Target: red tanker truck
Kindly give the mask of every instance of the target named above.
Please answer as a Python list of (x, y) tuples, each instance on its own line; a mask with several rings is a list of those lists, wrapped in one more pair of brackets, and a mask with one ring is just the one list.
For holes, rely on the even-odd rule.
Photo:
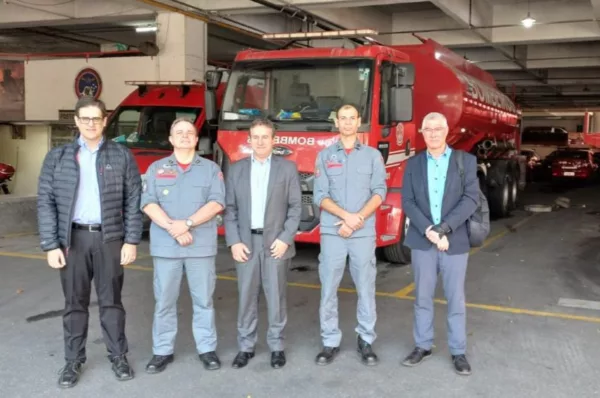
[(273, 121), (278, 129), (274, 153), (296, 162), (301, 178), (303, 211), (300, 227), (296, 237), (296, 242), (319, 243), (319, 208), (313, 202), (314, 165), (317, 153), (337, 140), (337, 133), (333, 120), (337, 107), (345, 103), (353, 103), (359, 108), (362, 121), (358, 136), (363, 144), (378, 148), (386, 162), (388, 197), (376, 213), (377, 245), (387, 261), (395, 263), (410, 262), (410, 252), (403, 244), (404, 234), (410, 221), (401, 208), (401, 191), (405, 160), (426, 147), (418, 128), (428, 112), (441, 112), (447, 117), (449, 126), (448, 143), (455, 148), (467, 151), (478, 157), (480, 184), (489, 201), (491, 213), (499, 217), (506, 216), (515, 205), (518, 191), (525, 183), (525, 158), (520, 156), (520, 113), (513, 102), (498, 89), (492, 76), (434, 41), (422, 39), (422, 44), (398, 46), (367, 45), (352, 49), (334, 48), (311, 48), (265, 51), (248, 50), (238, 53), (231, 71), (223, 101), (217, 138), (216, 159), (226, 174), (229, 164), (249, 155), (248, 128), (254, 117), (266, 117)]

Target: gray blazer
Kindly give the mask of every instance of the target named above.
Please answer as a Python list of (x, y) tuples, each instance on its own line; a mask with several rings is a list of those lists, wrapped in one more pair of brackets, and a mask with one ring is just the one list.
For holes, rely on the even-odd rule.
[[(472, 154), (464, 153), (464, 174), (465, 182), (464, 189), (461, 189), (461, 179), (456, 158), (456, 150), (453, 150), (449, 161), (442, 205), (442, 221), (449, 225), (451, 232), (448, 236), (449, 248), (447, 253), (451, 255), (470, 252), (470, 245), (466, 225), (466, 221), (477, 209), (479, 198), (479, 181), (477, 175), (477, 160)], [(410, 219), (409, 228), (404, 243), (408, 248), (420, 250), (428, 250), (432, 245), (425, 235), (426, 229), (433, 224), (430, 207), (428, 183), (426, 150), (408, 159), (403, 178), (402, 195), (402, 206), (406, 215)]]
[[(291, 259), (296, 253), (294, 241), (300, 222), (302, 209), (300, 180), (296, 165), (297, 164), (274, 155), (271, 158), (271, 166), (267, 191), (267, 199), (263, 232), (264, 245), (267, 249), (277, 238), (286, 243), (290, 246), (281, 259)], [(228, 171), (226, 181), (226, 205), (224, 218), (226, 243), (228, 247), (240, 242), (244, 243), (253, 254), (251, 231), (251, 185), (250, 180), (251, 158), (247, 157), (231, 165)]]

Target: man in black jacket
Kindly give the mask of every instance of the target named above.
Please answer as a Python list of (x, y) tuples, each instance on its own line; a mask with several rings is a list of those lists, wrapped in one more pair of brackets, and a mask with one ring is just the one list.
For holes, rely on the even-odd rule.
[(60, 371), (59, 387), (72, 387), (77, 384), (86, 358), (85, 346), (87, 337), (91, 283), (93, 278), (97, 295), (102, 329), (113, 371), (119, 380), (129, 380), (134, 376), (126, 358), (128, 347), (125, 331), (125, 312), (121, 299), (124, 272), (123, 266), (134, 261), (142, 233), (142, 215), (139, 209), (141, 192), (141, 177), (131, 152), (125, 147), (104, 138), (103, 132), (107, 122), (105, 104), (90, 97), (82, 97), (77, 103), (75, 109), (75, 121), (80, 133), (74, 142), (51, 150), (45, 158), (39, 179), (38, 196), (38, 225), (42, 248), (47, 254), (48, 263), (52, 268), (59, 269), (65, 301), (63, 321), (66, 366)]

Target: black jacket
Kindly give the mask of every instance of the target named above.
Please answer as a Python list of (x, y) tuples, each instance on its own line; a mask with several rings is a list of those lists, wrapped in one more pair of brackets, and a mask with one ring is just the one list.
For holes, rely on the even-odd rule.
[[(106, 139), (98, 149), (97, 164), (97, 171), (100, 190), (103, 241), (124, 240), (125, 243), (136, 245), (140, 243), (142, 232), (142, 214), (140, 210), (141, 177), (134, 158), (129, 149), (122, 145)], [(76, 158), (79, 148), (77, 137), (74, 142), (52, 149), (46, 156), (40, 173), (38, 189), (38, 226), (42, 250), (49, 251), (60, 247), (69, 249), (71, 240), (71, 226), (79, 179), (79, 165)]]

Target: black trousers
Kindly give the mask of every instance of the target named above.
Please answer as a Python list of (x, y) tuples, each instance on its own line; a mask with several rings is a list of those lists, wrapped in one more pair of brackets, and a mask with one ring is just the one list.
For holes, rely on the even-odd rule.
[(63, 318), (65, 353), (65, 360), (86, 360), (86, 341), (87, 341), (91, 284), (93, 279), (98, 300), (100, 319), (103, 336), (110, 357), (126, 354), (128, 350), (127, 340), (125, 334), (125, 311), (121, 301), (121, 294), (124, 276), (124, 270), (120, 263), (122, 240), (102, 243), (102, 233), (83, 230), (72, 229), (72, 244), (66, 256), (66, 266), (61, 269), (61, 282), (65, 299), (65, 307)]

